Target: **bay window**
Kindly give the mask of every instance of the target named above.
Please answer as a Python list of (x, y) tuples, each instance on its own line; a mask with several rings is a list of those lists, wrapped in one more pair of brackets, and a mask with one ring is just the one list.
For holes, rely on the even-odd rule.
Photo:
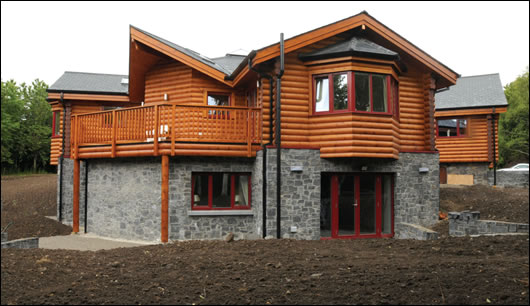
[(347, 71), (313, 76), (314, 114), (321, 114), (347, 112), (363, 112), (393, 114), (393, 108), (397, 110), (397, 82), (389, 75), (376, 74), (361, 72)]

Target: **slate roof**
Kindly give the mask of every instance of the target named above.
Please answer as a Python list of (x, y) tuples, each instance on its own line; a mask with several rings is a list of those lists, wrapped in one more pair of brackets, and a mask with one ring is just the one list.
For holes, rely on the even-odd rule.
[(446, 90), (443, 90), (435, 94), (435, 106), (436, 110), (467, 108), (492, 107), (495, 106), (506, 106), (508, 105), (501, 82), (500, 77), (498, 73), (491, 74), (463, 77), (457, 79), (457, 83)]
[(344, 41), (307, 53), (303, 53), (298, 56), (303, 61), (321, 59), (344, 56), (353, 55), (377, 57), (377, 58), (394, 59), (399, 58), (398, 53), (383, 47), (367, 39), (360, 37), (352, 37), (351, 39)]
[(164, 44), (197, 60), (204, 64), (205, 64), (227, 75), (231, 75), (231, 71), (223, 66), (218, 64), (213, 60), (197, 52), (187, 48), (185, 48), (176, 44), (159, 37), (153, 34), (147, 32), (131, 25), (135, 29), (154, 39), (159, 41)]
[(98, 73), (94, 73), (76, 72), (66, 71), (59, 79), (48, 88), (48, 92), (72, 92), (89, 93), (112, 94), (128, 94), (128, 84), (123, 84), (121, 79), (128, 79), (127, 75), (102, 74)]
[(217, 58), (213, 58), (212, 61), (221, 66), (232, 74), (241, 63), (246, 57), (245, 55), (230, 54), (226, 54), (226, 56)]

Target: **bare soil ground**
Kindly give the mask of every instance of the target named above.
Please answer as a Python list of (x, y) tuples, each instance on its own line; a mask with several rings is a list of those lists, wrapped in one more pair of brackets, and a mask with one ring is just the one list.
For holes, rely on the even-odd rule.
[(72, 232), (72, 228), (45, 217), (46, 216), (56, 216), (57, 212), (57, 175), (53, 174), (45, 174), (41, 175), (19, 176), (10, 176), (2, 177), (1, 182), (1, 194), (2, 206), (1, 217), (2, 229), (11, 223), (7, 231), (9, 240), (31, 237), (45, 237), (57, 235), (67, 235)]
[[(437, 304), (512, 304), (529, 305), (529, 236), (496, 236), (498, 237), (459, 238), (445, 237), (435, 241), (380, 239), (317, 241), (267, 240), (226, 242), (222, 241), (193, 241), (92, 252), (34, 249), (29, 250), (3, 249), (1, 257), (1, 304), (8, 304)], [(476, 192), (468, 187), (453, 190), (441, 189), (441, 209), (446, 209), (446, 198)], [(511, 221), (512, 212), (504, 213), (485, 204), (479, 208), (472, 208)], [(513, 209), (517, 209), (515, 203), (526, 201), (526, 220), (528, 220), (528, 189), (520, 191), (520, 199), (513, 198)], [(494, 193), (503, 203), (514, 190), (504, 189)], [(30, 237), (41, 227), (28, 223)], [(474, 203), (476, 195), (463, 201)], [(491, 195), (483, 197), (483, 203), (492, 199)], [(4, 194), (4, 181), (2, 181), (2, 198)], [(55, 186), (50, 192), (55, 197)]]

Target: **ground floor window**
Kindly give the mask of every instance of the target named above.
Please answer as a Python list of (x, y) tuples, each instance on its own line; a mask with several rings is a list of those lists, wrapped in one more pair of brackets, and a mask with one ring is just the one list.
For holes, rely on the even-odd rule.
[(341, 174), (323, 173), (321, 179), (321, 207), (320, 224), (322, 238), (352, 238), (375, 237), (391, 237), (393, 233), (393, 174), (355, 174)]
[(214, 173), (192, 173), (192, 210), (218, 210), (241, 209), (250, 209), (251, 197), (251, 175), (248, 173), (235, 173), (218, 172)]

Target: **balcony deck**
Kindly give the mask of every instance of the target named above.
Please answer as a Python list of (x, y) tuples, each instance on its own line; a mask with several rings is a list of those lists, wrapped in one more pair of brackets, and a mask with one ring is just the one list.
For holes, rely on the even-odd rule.
[(197, 156), (225, 156), (254, 157), (261, 144), (262, 138), (262, 117), (261, 108), (205, 106), (186, 106), (171, 104), (158, 104), (145, 106), (82, 114), (72, 116), (71, 127), (71, 156), (75, 159), (106, 158), (144, 156), (178, 155)]

